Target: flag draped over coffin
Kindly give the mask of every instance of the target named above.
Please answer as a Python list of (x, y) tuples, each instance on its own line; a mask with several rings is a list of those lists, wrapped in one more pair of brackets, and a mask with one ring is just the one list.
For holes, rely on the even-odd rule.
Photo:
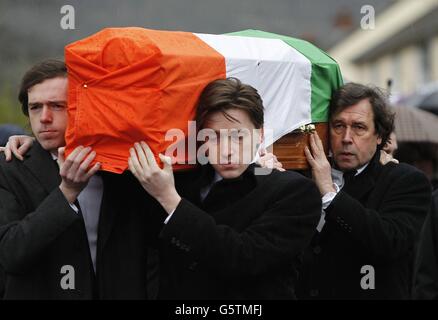
[[(201, 92), (208, 83), (214, 80), (227, 77), (235, 77), (257, 89), (263, 100), (265, 108), (265, 129), (272, 130), (274, 141), (304, 124), (326, 121), (329, 100), (332, 92), (342, 84), (342, 77), (336, 62), (319, 49), (306, 41), (255, 30), (250, 30), (224, 35), (197, 34), (188, 32), (162, 31), (139, 28), (108, 28), (82, 40), (67, 45), (65, 49), (65, 60), (68, 68), (69, 86), (68, 101), (69, 123), (66, 134), (67, 154), (79, 145), (92, 146), (97, 153), (96, 160), (102, 163), (103, 170), (121, 173), (127, 168), (129, 149), (135, 141), (146, 140), (155, 155), (162, 153), (176, 141), (165, 141), (166, 132), (171, 129), (180, 129), (184, 134), (188, 134), (188, 121), (193, 120), (197, 101)], [(188, 167), (180, 164), (176, 168)]]

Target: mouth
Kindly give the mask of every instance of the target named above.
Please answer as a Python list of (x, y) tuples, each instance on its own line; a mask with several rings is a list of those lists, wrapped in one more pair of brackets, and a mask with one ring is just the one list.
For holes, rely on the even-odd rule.
[(220, 164), (221, 167), (225, 169), (232, 169), (237, 167), (238, 165), (239, 164), (231, 163), (226, 163), (224, 164)]
[(41, 134), (42, 133), (53, 133), (57, 132), (57, 130), (49, 129), (45, 130), (41, 130), (39, 133)]
[(48, 139), (55, 138), (57, 136), (58, 132), (57, 130), (42, 130), (40, 131), (39, 132), (39, 136), (44, 139)]
[(341, 157), (346, 158), (350, 158), (354, 156), (354, 154), (349, 152), (342, 152), (338, 155)]

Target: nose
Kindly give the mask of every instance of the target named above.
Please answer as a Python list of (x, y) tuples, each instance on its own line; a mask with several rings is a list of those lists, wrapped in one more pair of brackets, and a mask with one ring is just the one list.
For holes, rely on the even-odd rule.
[(222, 138), (219, 146), (221, 163), (227, 163), (232, 160), (234, 156), (236, 153), (236, 148), (235, 144), (230, 137), (226, 137), (228, 138)]
[(348, 125), (345, 130), (342, 138), (342, 142), (346, 144), (352, 143), (352, 132), (350, 127)]
[(234, 148), (232, 139), (229, 137), (226, 138), (228, 139), (224, 139), (220, 140), (222, 141), (220, 148), (221, 152), (221, 156), (224, 158), (227, 158), (231, 156), (234, 152)]
[(49, 123), (53, 121), (53, 117), (52, 112), (48, 106), (46, 105), (44, 105), (42, 109), (41, 115), (40, 118), (40, 122), (43, 123)]

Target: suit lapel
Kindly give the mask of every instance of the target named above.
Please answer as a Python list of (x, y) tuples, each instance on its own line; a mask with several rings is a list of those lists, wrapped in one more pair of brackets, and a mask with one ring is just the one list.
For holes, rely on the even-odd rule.
[[(145, 192), (140, 186), (137, 180), (130, 174), (126, 172), (120, 175), (102, 171), (100, 173), (103, 183), (103, 191), (98, 230), (98, 252), (104, 250), (106, 244), (116, 222), (117, 217), (122, 211), (126, 211), (128, 206), (127, 202), (138, 201), (138, 196), (132, 196), (133, 193), (137, 194), (139, 192), (143, 193)], [(137, 207), (137, 203), (132, 203), (133, 207)], [(134, 186), (138, 184), (138, 188)]]
[(363, 172), (353, 178), (353, 180), (344, 188), (346, 192), (354, 198), (359, 200), (364, 198), (374, 187), (376, 182), (376, 178), (380, 170), (381, 166), (379, 162), (379, 158), (377, 155), (381, 154), (378, 150), (367, 167)]
[(59, 174), (59, 169), (57, 165), (49, 152), (43, 149), (41, 145), (36, 141), (25, 157), (24, 164), (36, 178), (41, 184), (48, 194), (59, 185), (61, 181)]
[(199, 206), (201, 203), (200, 193), (203, 187), (209, 184), (213, 178), (214, 174), (214, 169), (209, 166), (205, 165), (204, 166), (200, 166), (195, 169), (191, 171), (183, 172), (175, 172), (175, 178), (176, 188), (179, 194), (183, 197), (189, 199), (195, 204)]
[[(217, 218), (223, 209), (227, 208), (241, 200), (255, 188), (257, 181), (254, 175), (254, 167), (252, 164), (241, 176), (231, 179), (223, 179), (213, 185), (202, 203), (202, 208)], [(234, 219), (236, 215), (233, 214), (232, 218)], [(227, 214), (230, 210), (226, 210)]]
[(363, 173), (357, 176), (354, 181), (353, 181), (343, 189), (351, 196), (356, 199), (362, 199), (368, 192), (374, 188), (375, 182), (374, 177), (368, 175), (363, 172)]

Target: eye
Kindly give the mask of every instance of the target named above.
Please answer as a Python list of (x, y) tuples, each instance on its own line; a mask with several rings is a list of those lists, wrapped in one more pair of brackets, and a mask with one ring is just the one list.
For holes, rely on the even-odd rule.
[(209, 135), (208, 134), (207, 139), (206, 141), (211, 142), (216, 142), (217, 140), (217, 136), (215, 135)]
[(65, 108), (65, 105), (61, 104), (55, 104), (51, 107), (56, 110), (61, 110)]
[(237, 142), (241, 141), (241, 134), (236, 130), (234, 130), (230, 132), (231, 139), (233, 142)]
[(31, 105), (27, 107), (29, 108), (28, 109), (32, 111), (35, 111), (41, 108), (41, 105)]
[(346, 127), (344, 124), (340, 123), (336, 123), (332, 125), (333, 129), (337, 132), (339, 132), (343, 131)]
[(367, 128), (363, 125), (359, 124), (354, 124), (352, 127), (354, 131), (356, 131), (361, 132), (366, 131)]

